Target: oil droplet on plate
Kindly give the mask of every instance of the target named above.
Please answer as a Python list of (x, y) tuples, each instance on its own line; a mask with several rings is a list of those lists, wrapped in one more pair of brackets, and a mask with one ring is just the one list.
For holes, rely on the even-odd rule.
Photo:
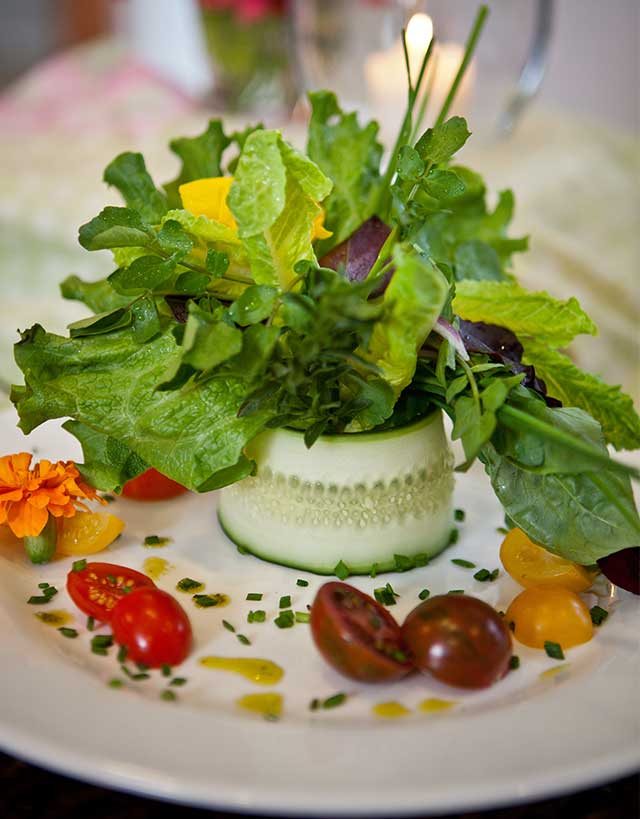
[(378, 717), (388, 719), (393, 719), (405, 717), (411, 713), (410, 710), (400, 703), (393, 701), (375, 704), (372, 708), (372, 712)]
[(553, 678), (565, 671), (569, 671), (570, 666), (569, 662), (564, 664), (558, 665), (546, 670), (546, 671), (540, 673), (539, 678), (543, 680)]
[(211, 656), (200, 658), (199, 663), (203, 666), (210, 669), (227, 671), (239, 674), (259, 685), (274, 685), (281, 680), (284, 672), (280, 666), (266, 659), (238, 658)]
[(143, 564), (143, 572), (149, 577), (155, 581), (167, 573), (170, 569), (174, 568), (168, 561), (162, 558), (154, 557), (150, 557), (145, 560)]
[(64, 610), (50, 610), (52, 611), (38, 612), (34, 616), (45, 624), (56, 628), (61, 627), (73, 622), (74, 618), (72, 614)]
[(418, 708), (421, 711), (427, 713), (432, 713), (447, 710), (456, 705), (456, 702), (433, 698), (423, 700), (419, 703)]
[(262, 715), (267, 720), (274, 721), (280, 718), (282, 713), (283, 699), (282, 695), (277, 693), (268, 693), (264, 694), (252, 694), (246, 695), (236, 700), (236, 704), (243, 709)]

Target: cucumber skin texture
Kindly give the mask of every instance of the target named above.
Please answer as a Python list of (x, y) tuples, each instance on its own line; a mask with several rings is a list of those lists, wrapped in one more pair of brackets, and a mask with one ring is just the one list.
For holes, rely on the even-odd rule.
[[(257, 548), (239, 540), (226, 524), (219, 510), (217, 514), (219, 524), (224, 534), (238, 549), (242, 554), (246, 553), (270, 563), (323, 576), (335, 576), (335, 565), (323, 567), (311, 566), (302, 562), (287, 562), (261, 551)], [(366, 566), (354, 566), (346, 564), (349, 570), (349, 576), (369, 576), (375, 567), (375, 574), (392, 573), (405, 573), (397, 569), (394, 559), (386, 562), (379, 562)], [(445, 550), (449, 544), (449, 532), (440, 547), (430, 549), (430, 559), (434, 558)]]

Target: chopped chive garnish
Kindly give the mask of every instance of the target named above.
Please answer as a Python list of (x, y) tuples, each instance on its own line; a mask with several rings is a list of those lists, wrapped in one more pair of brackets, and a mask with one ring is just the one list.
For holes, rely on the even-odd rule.
[(151, 536), (146, 536), (144, 539), (144, 545), (156, 545), (160, 543), (160, 537), (156, 535), (149, 535)]
[(448, 544), (446, 545), (453, 545), (457, 543), (459, 538), (459, 531), (458, 529), (454, 527), (451, 531), (449, 537)]
[(167, 664), (162, 664), (161, 669), (162, 676), (167, 677), (171, 676), (172, 671), (171, 666)]
[(371, 578), (375, 578), (377, 575), (379, 567), (379, 563), (373, 563), (371, 567), (369, 575)]
[(265, 622), (266, 616), (266, 612), (263, 610), (256, 610), (254, 611), (249, 611), (247, 618), (247, 623), (258, 623)]
[(340, 560), (334, 569), (334, 575), (338, 577), (340, 580), (344, 580), (350, 576), (350, 571), (346, 564), (341, 560)]
[(183, 677), (176, 677), (170, 680), (169, 685), (171, 686), (180, 687), (186, 684), (187, 683), (187, 679)]
[(49, 587), (49, 585), (47, 582), (43, 582), (38, 584), (38, 588), (43, 589), (45, 589)]
[(124, 684), (124, 683), (121, 679), (117, 678), (113, 678), (108, 682), (109, 687), (114, 688), (121, 688)]
[(86, 559), (80, 559), (72, 563), (72, 572), (78, 572), (83, 571), (86, 567), (87, 563)]
[(291, 607), (291, 597), (288, 595), (284, 596), (282, 596), (279, 601), (279, 608), (282, 609), (286, 609)]
[(320, 706), (320, 700), (317, 698), (313, 698), (310, 703), (308, 708), (312, 711), (317, 711)]
[(177, 695), (171, 690), (166, 689), (161, 693), (160, 698), (165, 701), (174, 701), (177, 699)]
[(139, 681), (149, 679), (151, 675), (146, 672), (132, 673), (125, 665), (121, 665), (121, 671), (130, 679), (135, 681)]
[(289, 628), (293, 626), (295, 622), (295, 617), (294, 612), (290, 609), (288, 609), (283, 611), (275, 618), (274, 622), (278, 628)]
[(113, 495), (107, 494), (102, 494), (101, 497), (107, 504), (113, 503), (116, 499)]
[(456, 558), (451, 560), (451, 563), (460, 567), (469, 569), (476, 568), (476, 564), (470, 561), (463, 559)]
[(561, 660), (566, 658), (561, 647), (560, 644), (550, 641), (544, 641), (544, 648), (547, 655), (551, 658)]
[(128, 650), (126, 645), (120, 645), (117, 656), (118, 663), (123, 663), (126, 661)]
[(192, 598), (196, 605), (203, 608), (214, 607), (218, 606), (228, 601), (224, 594), (195, 594)]
[(86, 627), (88, 631), (93, 631), (95, 626), (95, 619), (93, 616), (89, 616), (87, 619)]
[(296, 582), (296, 585), (300, 587), (308, 587), (310, 583), (306, 580), (298, 578)]
[(509, 662), (509, 667), (511, 670), (515, 670), (519, 668), (520, 666), (520, 658), (516, 655), (512, 655)]
[(303, 612), (295, 611), (295, 618), (297, 623), (310, 623), (310, 614), (307, 612)]
[(394, 562), (396, 571), (402, 572), (410, 570), (414, 567), (414, 563), (413, 559), (405, 555), (398, 554), (394, 554)]
[(500, 534), (506, 535), (510, 532), (509, 531), (507, 528), (503, 527), (498, 527), (496, 530), (496, 532)]
[(459, 508), (454, 510), (454, 518), (456, 522), (463, 522), (465, 519), (465, 511)]
[(263, 597), (263, 593), (249, 593), (246, 597), (247, 602), (248, 601), (261, 601)]
[(222, 622), (223, 627), (229, 631), (233, 633), (235, 633), (235, 628), (232, 624), (227, 621), (223, 619)]
[(78, 632), (76, 629), (67, 627), (59, 627), (58, 630), (64, 637), (70, 638), (74, 638), (78, 637)]
[(28, 598), (27, 603), (33, 605), (41, 605), (50, 602), (51, 596), (35, 596), (35, 595)]
[(395, 592), (390, 583), (387, 583), (385, 587), (381, 587), (374, 589), (374, 598), (380, 603), (388, 606), (396, 604), (396, 598), (401, 596)]
[(447, 592), (447, 594), (451, 595), (454, 594), (463, 594), (465, 593), (464, 589), (452, 589)]
[(176, 585), (177, 590), (188, 593), (203, 588), (204, 584), (199, 581), (187, 577), (181, 579)]
[(148, 671), (150, 667), (150, 666), (142, 662), (136, 661), (135, 660), (135, 664), (139, 671)]
[(430, 590), (425, 588), (420, 591), (418, 595), (419, 599), (424, 601), (425, 600), (430, 596)]
[(428, 554), (424, 553), (418, 553), (413, 557), (414, 567), (423, 567), (428, 564), (430, 559)]
[(92, 653), (102, 656), (108, 655), (108, 650), (113, 644), (113, 635), (95, 635), (91, 640), (90, 644)]
[(499, 569), (489, 570), (485, 568), (482, 568), (473, 575), (473, 578), (480, 582), (485, 582), (487, 581), (492, 582), (496, 580), (499, 575)]
[(322, 703), (322, 709), (330, 709), (342, 705), (347, 699), (347, 695), (344, 693), (338, 693), (326, 699)]
[(243, 634), (237, 634), (236, 636), (239, 642), (244, 645), (251, 645), (251, 641)]
[(498, 577), (500, 572), (499, 568), (495, 568), (490, 572), (489, 581), (491, 582), (495, 581)]
[(609, 612), (603, 608), (595, 604), (590, 610), (591, 620), (594, 625), (599, 626), (606, 620), (609, 615)]

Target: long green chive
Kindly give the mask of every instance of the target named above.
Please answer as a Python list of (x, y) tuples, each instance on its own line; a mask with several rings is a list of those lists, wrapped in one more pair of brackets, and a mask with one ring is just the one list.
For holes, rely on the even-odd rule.
[(296, 585), (300, 587), (308, 587), (310, 583), (306, 580), (298, 578), (296, 582)]
[(307, 612), (303, 612), (295, 611), (295, 618), (297, 623), (310, 623), (310, 614)]
[(350, 575), (350, 571), (346, 564), (341, 560), (340, 560), (334, 569), (334, 575), (338, 577), (341, 581), (347, 579)]
[(286, 609), (291, 607), (291, 597), (288, 595), (284, 596), (282, 596), (279, 601), (279, 608), (282, 609)]
[(551, 658), (561, 660), (566, 658), (561, 647), (560, 644), (550, 641), (544, 641), (544, 648), (547, 655)]
[(246, 597), (247, 602), (248, 601), (261, 601), (263, 597), (263, 593), (249, 593)]
[(476, 564), (470, 561), (463, 559), (451, 559), (451, 563), (460, 567), (465, 568), (471, 569), (476, 568)]
[(452, 589), (447, 592), (448, 595), (452, 595), (463, 594), (465, 593), (464, 589)]
[(600, 626), (609, 616), (609, 612), (603, 608), (595, 604), (590, 610), (591, 619), (593, 624), (596, 626)]
[(82, 571), (86, 568), (87, 560), (83, 558), (72, 563), (72, 572), (78, 572)]
[(244, 645), (251, 645), (251, 642), (248, 637), (247, 637), (243, 634), (237, 634), (236, 636), (239, 642)]
[(421, 590), (418, 595), (419, 599), (424, 601), (425, 600), (430, 596), (430, 590), (425, 588), (426, 589)]
[(74, 638), (78, 637), (78, 632), (76, 629), (67, 627), (61, 627), (57, 629), (64, 637), (69, 638)]
[(265, 622), (266, 616), (266, 612), (263, 610), (256, 610), (254, 611), (249, 611), (247, 618), (247, 623), (260, 623)]
[(281, 612), (278, 617), (274, 618), (274, 622), (278, 628), (289, 628), (293, 626), (295, 622), (295, 616), (293, 610), (288, 609)]

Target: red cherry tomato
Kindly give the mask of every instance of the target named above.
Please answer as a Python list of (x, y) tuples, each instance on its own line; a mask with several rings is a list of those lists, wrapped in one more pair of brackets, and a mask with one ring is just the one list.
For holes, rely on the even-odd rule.
[(186, 613), (177, 601), (168, 593), (157, 588), (140, 588), (121, 599), (113, 610), (111, 626), (115, 642), (127, 648), (127, 659), (155, 668), (165, 665), (178, 665), (188, 656), (192, 643), (192, 632), (190, 623)]
[(187, 488), (160, 473), (154, 469), (150, 469), (135, 478), (129, 481), (124, 486), (122, 492), (122, 496), (132, 499), (145, 501), (166, 500), (180, 495), (188, 491)]
[(129, 568), (114, 564), (99, 562), (86, 563), (85, 568), (80, 571), (70, 571), (67, 577), (67, 590), (72, 600), (83, 613), (105, 622), (110, 622), (115, 604), (123, 597), (134, 590), (143, 587), (155, 587), (154, 582), (144, 574)]
[(366, 682), (383, 682), (398, 679), (406, 675), (412, 669), (400, 638), (400, 628), (389, 612), (368, 595), (347, 584), (338, 582), (328, 582), (320, 588), (312, 605), (310, 621), (312, 635), (318, 649), (328, 663), (341, 673), (353, 679)]
[(489, 686), (498, 680), (507, 672), (512, 651), (511, 637), (503, 620), (491, 606), (476, 598), (464, 595), (439, 595), (420, 604), (408, 615), (402, 627), (401, 635), (415, 665), (420, 670), (431, 674), (444, 683), (463, 688), (481, 688)]

